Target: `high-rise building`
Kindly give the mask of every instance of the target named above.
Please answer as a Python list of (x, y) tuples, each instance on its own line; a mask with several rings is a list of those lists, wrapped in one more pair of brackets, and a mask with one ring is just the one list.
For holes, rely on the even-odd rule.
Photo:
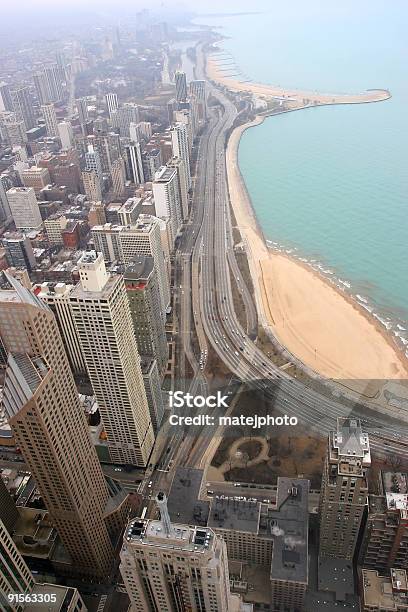
[(29, 130), (36, 126), (36, 118), (34, 113), (32, 100), (27, 86), (24, 86), (12, 91), (11, 95), (14, 111), (18, 121), (24, 121), (25, 129)]
[(115, 225), (110, 223), (100, 226), (94, 226), (91, 231), (96, 251), (102, 253), (104, 260), (108, 263), (116, 262), (128, 265), (139, 255), (151, 256), (154, 261), (154, 266), (158, 280), (161, 302), (161, 313), (165, 312), (170, 303), (170, 296), (169, 277), (167, 271), (161, 236), (160, 220), (150, 215), (140, 214), (136, 223), (128, 226)]
[(86, 366), (75, 324), (69, 298), (73, 285), (68, 285), (60, 283), (45, 282), (34, 287), (34, 292), (51, 310), (54, 314), (61, 336), (70, 364), (73, 374), (79, 376), (86, 374)]
[(13, 147), (22, 146), (28, 142), (24, 121), (15, 121), (9, 120), (4, 124), (3, 128), (7, 142)]
[(6, 176), (0, 176), (0, 222), (8, 221), (11, 217), (11, 211), (6, 192), (13, 186), (12, 181)]
[(58, 126), (56, 114), (55, 107), (53, 103), (49, 103), (47, 104), (41, 105), (41, 109), (45, 122), (46, 127), (47, 135), (52, 138), (54, 137), (58, 137)]
[(150, 182), (154, 180), (155, 173), (158, 171), (163, 164), (162, 157), (160, 149), (151, 149), (153, 150), (144, 151), (142, 154), (142, 160), (144, 177), (146, 182)]
[(58, 134), (61, 144), (62, 149), (69, 149), (73, 148), (74, 144), (74, 136), (72, 126), (69, 121), (64, 121), (57, 124)]
[(139, 142), (129, 145), (125, 148), (127, 160), (128, 179), (133, 183), (137, 185), (143, 184), (145, 182), (141, 150), (141, 146)]
[(114, 195), (121, 196), (125, 189), (125, 181), (126, 177), (125, 164), (123, 159), (124, 158), (120, 157), (114, 161), (111, 166), (111, 172), (113, 188)]
[(174, 157), (178, 157), (184, 161), (186, 171), (185, 174), (186, 189), (188, 193), (191, 186), (190, 154), (190, 149), (188, 131), (186, 124), (179, 122), (174, 125), (171, 131), (172, 147)]
[(176, 98), (177, 101), (182, 101), (186, 100), (187, 96), (187, 85), (186, 74), (181, 71), (176, 71), (174, 77), (175, 80)]
[(84, 129), (87, 123), (89, 118), (88, 116), (88, 112), (87, 99), (85, 98), (78, 98), (80, 99), (76, 99), (76, 103), (79, 120), (79, 122), (82, 128), (84, 134)]
[(11, 596), (22, 595), (30, 593), (32, 591), (34, 584), (33, 576), (19, 552), (10, 534), (4, 523), (0, 517), (0, 566), (1, 570), (0, 575), (0, 609), (9, 612), (22, 612), (25, 608), (24, 602), (18, 602), (18, 599), (13, 601), (8, 598)]
[(173, 99), (169, 100), (167, 104), (167, 109), (168, 123), (170, 127), (173, 124), (174, 118), (174, 113), (179, 107), (178, 101), (177, 100), (173, 98)]
[(368, 514), (361, 547), (360, 563), (366, 567), (385, 572), (394, 567), (402, 568), (408, 570), (408, 473), (402, 472), (391, 472), (383, 471), (373, 485), (377, 489), (369, 495), (368, 504)]
[(40, 71), (33, 74), (33, 79), (36, 91), (38, 103), (41, 105), (46, 105), (44, 104), (50, 103), (52, 97), (49, 88), (48, 80), (44, 71)]
[(19, 174), (24, 187), (32, 187), (37, 196), (45, 187), (51, 183), (50, 173), (46, 167), (31, 166), (30, 168), (23, 169)]
[(31, 242), (25, 234), (18, 232), (6, 232), (2, 238), (2, 244), (5, 249), (7, 260), (10, 266), (17, 268), (25, 268), (30, 272), (35, 266), (35, 260), (34, 253)]
[(12, 532), (19, 517), (19, 512), (14, 501), (9, 492), (1, 476), (0, 477), (0, 519), (9, 533)]
[(47, 89), (49, 93), (49, 98), (48, 102), (60, 102), (63, 98), (63, 91), (60, 72), (59, 68), (57, 63), (52, 63), (44, 67), (44, 72), (47, 82)]
[(118, 97), (116, 93), (107, 93), (105, 96), (106, 103), (109, 115), (111, 118), (112, 113), (118, 110)]
[(408, 612), (408, 576), (406, 570), (398, 568), (392, 568), (390, 572), (385, 575), (380, 575), (376, 570), (362, 569), (361, 572), (360, 589), (361, 597), (361, 612)]
[(165, 493), (159, 493), (156, 499), (160, 512), (160, 520), (133, 519), (126, 529), (122, 548), (120, 570), (131, 602), (130, 611), (135, 612), (144, 612), (148, 610), (164, 610), (171, 612), (186, 610), (193, 612), (231, 612), (240, 610), (240, 599), (230, 593), (228, 561), (225, 543), (212, 529), (172, 523), (168, 514)]
[(139, 254), (149, 256), (153, 258), (158, 281), (162, 307), (161, 312), (165, 313), (167, 308), (170, 304), (170, 288), (162, 243), (160, 225), (160, 220), (150, 215), (140, 213), (137, 223), (132, 226), (123, 228), (120, 234), (120, 245), (122, 262), (127, 265)]
[(191, 96), (195, 98), (197, 104), (198, 110), (198, 120), (200, 124), (204, 123), (207, 117), (207, 110), (206, 89), (206, 85), (205, 80), (194, 80), (190, 82), (190, 90)]
[(154, 436), (140, 366), (140, 360), (123, 278), (119, 275), (110, 275), (106, 272), (103, 256), (92, 251), (85, 254), (78, 262), (80, 281), (70, 294), (71, 306), (89, 377), (96, 397), (107, 436), (107, 443), (111, 459), (115, 463), (130, 464), (143, 466), (147, 464), (154, 442)]
[(159, 372), (163, 375), (167, 365), (168, 349), (164, 322), (166, 313), (163, 313), (157, 276), (152, 257), (139, 254), (125, 269), (124, 277), (139, 354), (149, 356), (157, 361)]
[(180, 192), (180, 197), (182, 213), (182, 219), (185, 220), (188, 218), (189, 201), (188, 188), (188, 182), (186, 165), (184, 160), (179, 157), (172, 157), (167, 163), (167, 167), (176, 169), (178, 181)]
[(177, 169), (164, 166), (156, 173), (152, 186), (155, 205), (156, 215), (163, 218), (168, 218), (170, 222), (172, 244), (175, 240), (182, 223), (182, 209), (181, 194)]
[(85, 193), (89, 200), (94, 202), (102, 200), (102, 194), (101, 183), (100, 178), (95, 170), (84, 170), (81, 174)]
[(0, 112), (6, 111), (13, 112), (13, 104), (8, 84), (4, 82), (0, 82)]
[(12, 215), (17, 229), (27, 230), (30, 229), (39, 229), (42, 224), (42, 220), (38, 204), (33, 187), (14, 187), (7, 191), (7, 197)]
[(89, 211), (88, 218), (88, 223), (91, 228), (96, 225), (102, 225), (106, 223), (106, 219), (105, 208), (104, 204), (101, 202), (95, 202), (91, 207)]
[(86, 422), (79, 404), (78, 395), (64, 347), (55, 318), (48, 306), (9, 275), (7, 279), (12, 288), (0, 291), (0, 334), (8, 355), (8, 360), (3, 397), (3, 404), (16, 441), (21, 451), (28, 468), (34, 477), (52, 521), (73, 564), (73, 572), (105, 579), (110, 574), (113, 558), (113, 550), (104, 515), (109, 496), (107, 486), (88, 432)]
[(116, 111), (112, 111), (111, 116), (111, 120), (113, 127), (119, 129), (121, 137), (130, 137), (130, 124), (133, 123), (137, 124), (140, 120), (140, 116), (139, 109), (138, 105), (133, 103), (125, 103), (123, 106), (119, 107)]
[(320, 503), (320, 543), (319, 554), (321, 558), (332, 557), (352, 560), (364, 512), (367, 507), (368, 484), (367, 479), (367, 471), (371, 464), (370, 449), (368, 435), (362, 432), (361, 423), (358, 419), (350, 418), (339, 418), (337, 430), (329, 433), (327, 454), (323, 470)]
[(161, 377), (159, 373), (156, 360), (152, 359), (149, 357), (141, 355), (141, 366), (145, 390), (154, 432), (156, 435), (158, 431), (164, 415), (164, 405), (161, 387)]

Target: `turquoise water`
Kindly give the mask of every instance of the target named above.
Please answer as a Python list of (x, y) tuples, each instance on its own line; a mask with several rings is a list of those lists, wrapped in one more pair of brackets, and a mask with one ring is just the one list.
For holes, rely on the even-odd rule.
[[(261, 226), (267, 239), (317, 266), (330, 278), (359, 297), (361, 303), (403, 339), (408, 337), (404, 328), (408, 320), (408, 41), (406, 34), (408, 20), (408, 3), (400, 1), (376, 2), (343, 0), (339, 3), (292, 2), (289, 7), (269, 8), (262, 14), (206, 19), (205, 23), (221, 26), (221, 33), (230, 37), (221, 44), (235, 60), (243, 74), (256, 81), (290, 87), (350, 93), (372, 88), (389, 88), (393, 98), (382, 103), (314, 108), (269, 118), (261, 125), (245, 132), (239, 150), (239, 163)], [(254, 2), (251, 10), (264, 7)]]

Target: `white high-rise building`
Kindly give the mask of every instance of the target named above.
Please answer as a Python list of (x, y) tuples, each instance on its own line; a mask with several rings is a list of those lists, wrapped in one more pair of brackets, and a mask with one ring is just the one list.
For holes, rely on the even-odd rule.
[(181, 193), (177, 169), (164, 166), (155, 174), (155, 179), (152, 184), (153, 193), (155, 204), (156, 216), (170, 219), (170, 224), (172, 235), (172, 243), (174, 244), (177, 234), (181, 226), (183, 217), (182, 208)]
[(58, 124), (56, 114), (55, 107), (53, 103), (49, 103), (47, 104), (41, 105), (41, 109), (45, 122), (47, 134), (50, 137), (58, 137), (59, 133), (58, 132)]
[(67, 150), (73, 148), (74, 144), (74, 136), (72, 126), (69, 121), (64, 121), (58, 124), (58, 131), (59, 137), (61, 144), (63, 150)]
[(102, 200), (102, 195), (101, 182), (99, 177), (96, 171), (92, 170), (86, 170), (82, 172), (82, 179), (84, 186), (84, 190), (86, 195), (90, 201), (96, 202)]
[(115, 195), (120, 196), (123, 194), (125, 187), (126, 172), (125, 171), (125, 164), (123, 159), (124, 158), (120, 157), (114, 161), (111, 166), (111, 174), (113, 187), (113, 191)]
[(34, 189), (31, 187), (13, 187), (7, 191), (7, 197), (13, 219), (17, 229), (27, 230), (32, 229), (39, 229), (42, 225), (42, 219)]
[(154, 435), (146, 397), (135, 335), (124, 282), (122, 275), (109, 275), (106, 271), (102, 254), (93, 251), (85, 253), (78, 263), (80, 281), (70, 294), (70, 300), (75, 322), (90, 380), (95, 394), (107, 437), (107, 443), (111, 461), (115, 463), (146, 466), (154, 443)]
[(108, 111), (110, 118), (112, 114), (112, 113), (118, 110), (118, 97), (116, 93), (107, 93), (105, 96)]
[(240, 597), (231, 594), (230, 588), (227, 551), (225, 541), (211, 529), (206, 527), (196, 527), (170, 522), (165, 493), (159, 493), (156, 498), (160, 513), (160, 520), (134, 519), (126, 527), (122, 549), (120, 569), (130, 601), (130, 612), (144, 612), (148, 610), (175, 612), (186, 610), (193, 612), (237, 612), (242, 609)]
[(142, 158), (141, 151), (141, 147), (139, 142), (135, 142), (126, 147), (126, 151), (128, 172), (128, 179), (133, 183), (137, 185), (143, 184), (145, 182), (144, 175)]
[(188, 182), (186, 165), (184, 160), (179, 157), (172, 157), (167, 163), (167, 167), (175, 168), (177, 172), (179, 185), (180, 189), (180, 194), (182, 209), (182, 217), (185, 221), (188, 217), (189, 200), (188, 191)]
[(177, 122), (171, 130), (172, 150), (174, 157), (179, 157), (185, 162), (186, 170), (187, 191), (190, 189), (191, 185), (190, 156), (192, 142), (188, 124), (183, 122)]

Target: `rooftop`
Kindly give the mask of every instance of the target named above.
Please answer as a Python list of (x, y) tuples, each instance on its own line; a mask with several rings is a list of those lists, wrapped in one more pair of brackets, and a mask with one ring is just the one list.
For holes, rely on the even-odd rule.
[(197, 525), (206, 526), (209, 514), (209, 502), (198, 500), (203, 474), (203, 470), (190, 468), (178, 467), (176, 471), (172, 482), (168, 500), (168, 510), (172, 521)]
[(379, 575), (377, 571), (374, 570), (362, 569), (363, 595), (363, 605), (368, 606), (372, 606), (376, 609), (386, 610), (390, 611), (404, 609), (402, 606), (407, 606), (407, 575), (405, 570), (391, 570), (391, 577)]
[(166, 533), (162, 522), (157, 520), (149, 520), (136, 518), (129, 523), (124, 535), (125, 541), (139, 545), (158, 546), (163, 549), (167, 548), (170, 549), (191, 552), (195, 554), (204, 553), (212, 548), (214, 540), (214, 533), (211, 529), (200, 527), (195, 527), (177, 523), (172, 524), (172, 532)]
[(338, 418), (338, 424), (337, 431), (333, 433), (333, 445), (334, 449), (337, 449), (339, 456), (351, 456), (365, 458), (370, 452), (368, 434), (362, 432), (361, 423), (359, 419), (349, 418)]
[(125, 269), (124, 276), (125, 280), (136, 281), (147, 281), (149, 277), (152, 273), (154, 268), (154, 261), (152, 257), (140, 254), (131, 262), (127, 265)]
[(258, 533), (258, 529), (261, 503), (257, 502), (237, 500), (233, 497), (221, 496), (216, 496), (211, 500), (210, 513), (207, 526), (219, 529), (224, 529), (245, 532)]

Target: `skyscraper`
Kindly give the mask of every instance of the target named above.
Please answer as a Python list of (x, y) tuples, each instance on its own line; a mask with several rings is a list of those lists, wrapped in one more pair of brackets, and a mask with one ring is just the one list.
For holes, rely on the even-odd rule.
[(198, 120), (201, 124), (206, 120), (207, 114), (206, 89), (206, 84), (204, 80), (195, 80), (190, 82), (190, 90), (191, 96), (195, 98), (197, 103), (198, 111)]
[(163, 166), (156, 174), (152, 185), (155, 204), (156, 216), (170, 219), (171, 236), (173, 245), (182, 223), (182, 209), (181, 194), (177, 169), (165, 166)]
[(17, 229), (21, 229), (25, 230), (30, 229), (39, 229), (42, 224), (42, 220), (34, 189), (31, 187), (14, 187), (7, 191), (7, 197), (10, 207), (11, 213)]
[(48, 102), (60, 102), (63, 98), (63, 92), (60, 71), (57, 63), (53, 63), (44, 67), (44, 71), (47, 81), (47, 86), (49, 93), (49, 98)]
[(145, 180), (144, 177), (141, 149), (141, 146), (139, 142), (126, 146), (127, 165), (128, 171), (128, 179), (133, 183), (137, 185), (143, 184)]
[(10, 266), (18, 268), (26, 268), (29, 272), (35, 267), (35, 258), (33, 249), (30, 240), (24, 233), (16, 232), (7, 232), (3, 235), (2, 244), (5, 249), (7, 260)]
[(190, 156), (189, 141), (187, 126), (184, 124), (179, 122), (176, 123), (171, 131), (172, 144), (173, 156), (182, 159), (185, 165), (185, 179), (184, 177), (187, 193), (191, 186)]
[(74, 136), (72, 126), (69, 121), (64, 121), (57, 124), (58, 131), (58, 135), (61, 142), (61, 147), (66, 150), (71, 149), (74, 145)]
[(125, 180), (126, 178), (124, 158), (120, 157), (114, 161), (111, 166), (111, 174), (113, 187), (113, 191), (115, 195), (120, 196), (123, 194), (125, 187)]
[(112, 111), (111, 116), (112, 125), (116, 128), (118, 128), (122, 137), (130, 137), (130, 123), (139, 123), (140, 117), (139, 108), (137, 104), (133, 103), (126, 103), (122, 106), (116, 109), (116, 111)]
[(181, 71), (176, 71), (174, 77), (175, 81), (176, 95), (176, 101), (185, 101), (187, 97), (187, 85), (186, 74)]
[(30, 571), (18, 550), (9, 532), (0, 517), (0, 566), (1, 570), (0, 575), (0, 609), (5, 611), (16, 612), (22, 612), (25, 608), (24, 604), (17, 601), (11, 601), (7, 598), (12, 595), (25, 594), (30, 593), (34, 585), (34, 580)]
[(84, 129), (86, 124), (88, 121), (88, 117), (87, 102), (86, 98), (78, 98), (80, 99), (76, 99), (76, 104), (78, 113), (79, 121), (84, 133), (85, 131)]
[(11, 181), (8, 177), (4, 176), (4, 177), (0, 176), (0, 222), (4, 222), (11, 217), (11, 212), (10, 207), (6, 193), (13, 185)]
[(354, 553), (362, 518), (367, 505), (368, 484), (367, 479), (367, 471), (371, 464), (370, 449), (368, 435), (362, 432), (361, 423), (358, 419), (350, 418), (339, 418), (337, 430), (329, 433), (327, 454), (323, 470), (320, 503), (320, 545), (319, 554), (321, 558), (328, 557), (334, 557), (352, 560)]
[(107, 443), (111, 459), (114, 463), (131, 464), (145, 466), (152, 450), (154, 439), (151, 421), (144, 388), (139, 356), (123, 277), (119, 275), (109, 275), (106, 271), (102, 254), (88, 252), (78, 262), (80, 281), (70, 294), (71, 306), (88, 373), (98, 404), (107, 436)]
[(240, 610), (240, 599), (230, 592), (228, 561), (225, 542), (209, 528), (171, 523), (167, 508), (166, 495), (160, 492), (156, 499), (160, 512), (160, 520), (133, 519), (126, 528), (121, 555), (120, 570), (130, 599), (132, 612), (144, 612), (148, 610), (164, 610), (171, 612), (186, 610), (193, 612), (209, 611), (214, 612), (232, 612)]
[(4, 82), (0, 82), (0, 112), (7, 111), (11, 112), (12, 110), (13, 112), (13, 105), (8, 84)]
[(185, 161), (179, 157), (172, 157), (167, 163), (167, 167), (175, 169), (177, 173), (177, 177), (180, 191), (180, 199), (181, 203), (182, 219), (185, 220), (188, 218), (189, 201), (188, 190), (188, 186), (187, 171)]
[(55, 108), (53, 103), (49, 103), (41, 106), (41, 109), (45, 122), (47, 134), (50, 137), (58, 137), (58, 126)]
[(28, 130), (36, 126), (36, 119), (28, 86), (24, 86), (12, 91), (11, 96), (13, 105), (13, 109), (16, 115), (17, 119), (24, 122), (25, 129)]
[(105, 98), (109, 115), (111, 117), (112, 113), (118, 110), (118, 97), (116, 93), (106, 93)]
[(36, 91), (38, 101), (40, 105), (44, 105), (51, 102), (52, 97), (51, 92), (50, 93), (48, 81), (46, 75), (44, 71), (40, 71), (33, 74), (33, 79)]
[(16, 442), (21, 450), (28, 469), (32, 472), (50, 516), (74, 565), (74, 571), (85, 575), (105, 578), (109, 575), (113, 559), (113, 550), (103, 513), (108, 500), (108, 490), (94, 449), (91, 442), (66, 354), (54, 315), (46, 304), (8, 275), (7, 279), (12, 288), (0, 291), (0, 334), (8, 356), (3, 402)]
[(94, 202), (101, 201), (102, 197), (101, 181), (96, 171), (92, 170), (84, 170), (82, 173), (82, 179), (85, 193), (89, 200)]
[(160, 315), (162, 309), (157, 276), (153, 257), (140, 254), (130, 263), (125, 267), (124, 278), (139, 353), (156, 359), (160, 373), (163, 374), (167, 365), (168, 351), (164, 321), (165, 317)]

